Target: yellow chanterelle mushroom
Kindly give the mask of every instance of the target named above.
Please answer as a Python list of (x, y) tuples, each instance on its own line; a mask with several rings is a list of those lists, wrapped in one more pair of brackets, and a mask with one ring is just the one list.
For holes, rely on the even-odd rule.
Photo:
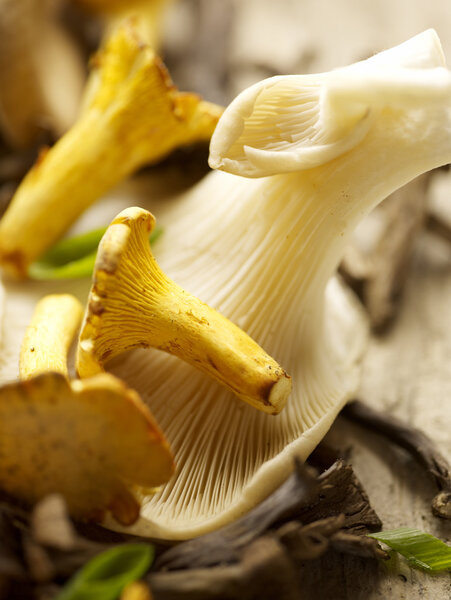
[(48, 494), (56, 492), (62, 494), (72, 515), (81, 519), (100, 519), (108, 510), (120, 524), (129, 525), (138, 519), (140, 506), (136, 491), (151, 490), (167, 481), (173, 473), (173, 459), (168, 444), (151, 414), (136, 392), (111, 375), (105, 373), (83, 381), (69, 381), (62, 373), (67, 373), (65, 363), (71, 336), (78, 328), (82, 312), (78, 300), (68, 295), (51, 295), (41, 300), (24, 341), (20, 365), (21, 376), (27, 379), (0, 387), (0, 488), (25, 502), (34, 503)]
[(25, 276), (29, 264), (51, 246), (84, 211), (105, 192), (143, 165), (157, 161), (179, 146), (203, 140), (209, 140), (222, 110), (217, 106), (201, 100), (196, 94), (178, 92), (159, 58), (139, 37), (131, 22), (127, 21), (116, 31), (96, 59), (98, 73), (91, 82), (89, 100), (76, 124), (46, 154), (41, 157), (20, 185), (0, 223), (0, 264), (15, 275)]
[(21, 379), (28, 379), (42, 373), (53, 371), (68, 377), (67, 356), (73, 340), (79, 329), (83, 314), (83, 308), (80, 302), (73, 296), (69, 294), (47, 295), (38, 302), (31, 322), (27, 328), (22, 344), (19, 362), (19, 370)]
[(93, 277), (94, 281), (78, 346), (77, 369), (82, 378), (100, 372), (105, 362), (120, 353), (138, 347), (154, 347), (179, 357), (218, 381), (242, 400), (265, 412), (275, 414), (281, 411), (291, 390), (291, 380), (281, 367), (238, 327), (210, 307), (182, 289), (162, 272), (152, 255), (148, 241), (149, 234), (154, 227), (155, 219), (149, 212), (138, 208), (125, 209), (111, 224), (100, 243)]

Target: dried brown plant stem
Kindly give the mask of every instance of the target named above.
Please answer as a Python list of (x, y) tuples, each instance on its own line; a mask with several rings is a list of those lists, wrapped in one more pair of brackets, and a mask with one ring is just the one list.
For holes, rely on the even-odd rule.
[(400, 305), (400, 300), (407, 275), (409, 262), (416, 237), (425, 222), (426, 191), (430, 181), (430, 172), (422, 175), (398, 190), (386, 199), (383, 206), (385, 210), (383, 231), (375, 247), (369, 255), (365, 255), (354, 242), (350, 244), (339, 267), (339, 272), (343, 279), (357, 294), (367, 309), (372, 330), (378, 334), (386, 332), (396, 316)]
[(393, 322), (399, 309), (402, 292), (407, 275), (409, 261), (417, 235), (423, 228), (451, 244), (451, 224), (442, 217), (427, 209), (426, 204), (427, 190), (432, 173), (425, 173), (390, 196), (385, 202), (385, 226), (376, 247), (367, 255), (354, 243), (349, 244), (338, 270), (343, 279), (359, 297), (368, 310), (372, 329), (375, 334), (385, 333)]
[(432, 440), (421, 431), (407, 424), (394, 416), (377, 411), (359, 400), (355, 400), (344, 407), (341, 414), (350, 420), (385, 437), (393, 443), (407, 450), (428, 473), (433, 479), (440, 492), (432, 499), (432, 511), (436, 516), (447, 519), (451, 519), (451, 468), (448, 462), (438, 450)]
[(386, 213), (386, 226), (374, 252), (371, 275), (366, 283), (364, 293), (364, 302), (368, 310), (373, 331), (380, 333), (384, 332), (396, 316), (399, 306), (399, 300), (407, 274), (407, 270), (416, 236), (422, 227), (424, 223), (426, 191), (430, 177), (428, 173), (419, 177), (400, 189), (391, 196), (385, 207)]
[(185, 571), (151, 573), (148, 578), (155, 600), (205, 600), (216, 599), (245, 600), (253, 598), (277, 598), (281, 600), (297, 600), (299, 596), (298, 584), (295, 567), (287, 552), (275, 537), (265, 536), (254, 541), (244, 550), (242, 561), (236, 564), (222, 566), (215, 568), (202, 568)]
[(427, 230), (434, 234), (438, 236), (447, 242), (451, 244), (451, 224), (432, 212), (428, 212), (426, 217), (425, 226)]

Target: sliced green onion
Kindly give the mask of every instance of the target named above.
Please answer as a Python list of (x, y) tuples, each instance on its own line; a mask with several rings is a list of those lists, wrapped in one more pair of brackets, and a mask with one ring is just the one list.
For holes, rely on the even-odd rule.
[[(91, 276), (94, 268), (98, 245), (107, 228), (103, 227), (74, 237), (63, 240), (55, 245), (38, 260), (31, 264), (28, 271), (28, 275), (32, 278), (41, 280), (87, 278)], [(149, 238), (150, 243), (155, 242), (161, 234), (163, 230), (159, 227), (155, 227)]]
[(97, 250), (85, 256), (59, 266), (54, 266), (45, 259), (40, 260), (35, 262), (30, 265), (28, 273), (31, 278), (40, 280), (59, 279), (73, 279), (90, 277), (93, 271), (97, 253)]
[(419, 568), (431, 572), (443, 571), (451, 569), (451, 547), (432, 535), (423, 532), (417, 529), (405, 527), (368, 535), (384, 543), (405, 557), (413, 567)]
[(140, 578), (149, 570), (154, 558), (154, 548), (151, 544), (137, 543), (117, 546), (98, 555), (90, 561), (73, 577), (56, 598), (56, 600), (117, 600), (126, 585)]
[(106, 231), (107, 227), (102, 227), (73, 237), (62, 240), (49, 249), (40, 260), (44, 259), (55, 266), (61, 266), (78, 259), (97, 250), (98, 244)]

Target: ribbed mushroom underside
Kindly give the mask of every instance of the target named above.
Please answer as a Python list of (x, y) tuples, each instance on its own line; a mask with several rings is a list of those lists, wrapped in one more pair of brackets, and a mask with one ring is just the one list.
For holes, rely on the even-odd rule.
[[(164, 238), (155, 251), (164, 271), (189, 291), (216, 308), (243, 328), (293, 376), (293, 391), (284, 410), (276, 417), (266, 415), (237, 401), (232, 394), (181, 362), (154, 351), (137, 351), (111, 365), (112, 371), (134, 385), (151, 409), (174, 450), (177, 467), (176, 476), (156, 495), (145, 499), (142, 518), (133, 529), (135, 533), (166, 538), (187, 538), (220, 526), (250, 508), (269, 493), (285, 478), (292, 467), (294, 455), (306, 458), (326, 432), (339, 410), (355, 390), (358, 372), (357, 363), (363, 349), (366, 330), (363, 319), (350, 296), (332, 281), (324, 302), (324, 289), (334, 257), (333, 226), (326, 237), (321, 224), (324, 207), (313, 199), (301, 205), (295, 186), (284, 178), (274, 179), (274, 196), (263, 181), (251, 181), (215, 172), (190, 196), (174, 207), (155, 207), (165, 227)], [(193, 218), (192, 214), (206, 214), (212, 202), (216, 202), (214, 221)]]
[(238, 96), (227, 109), (212, 137), (209, 162), (212, 167), (248, 177), (259, 177), (303, 170), (322, 165), (352, 148), (363, 139), (371, 124), (371, 112), (367, 106), (360, 106), (350, 115), (346, 110), (331, 108), (328, 87), (330, 78), (325, 74), (274, 77), (256, 84)]
[[(108, 368), (137, 390), (149, 406), (174, 451), (177, 468), (176, 475), (157, 495), (145, 498), (141, 518), (132, 531), (138, 534), (173, 539), (190, 537), (219, 526), (250, 508), (267, 495), (285, 478), (292, 467), (294, 455), (306, 458), (327, 431), (341, 407), (355, 390), (358, 377), (358, 360), (363, 349), (366, 330), (354, 300), (333, 281), (329, 284), (324, 304), (324, 289), (342, 244), (340, 219), (330, 219), (324, 205), (314, 197), (299, 198), (296, 174), (265, 180), (248, 180), (217, 172), (211, 175), (185, 197), (150, 205), (165, 233), (153, 250), (162, 268), (172, 279), (240, 325), (293, 376), (293, 391), (283, 412), (275, 417), (261, 413), (239, 401), (215, 382), (178, 359), (155, 350), (138, 350), (116, 358)], [(0, 360), (0, 383), (16, 378), (20, 343), (37, 301), (45, 293), (70, 292), (86, 302), (89, 281), (45, 283), (8, 283), (5, 331)]]
[(227, 158), (234, 160), (245, 160), (245, 146), (267, 150), (294, 150), (310, 144), (321, 144), (326, 133), (321, 127), (319, 98), (322, 84), (318, 78), (300, 76), (289, 78), (275, 78), (269, 81), (268, 85), (262, 88), (252, 106), (252, 113), (246, 118), (241, 134), (235, 143), (230, 147)]
[(298, 384), (282, 414), (273, 418), (241, 403), (229, 392), (187, 365), (171, 357), (137, 350), (119, 366), (113, 367), (113, 372), (132, 383), (150, 407), (173, 449), (177, 466), (176, 475), (157, 495), (145, 498), (141, 519), (133, 528), (134, 533), (172, 539), (181, 539), (197, 535), (220, 526), (249, 509), (271, 492), (287, 476), (293, 465), (294, 455), (304, 460), (324, 436), (342, 406), (356, 390), (358, 371), (356, 362), (363, 348), (362, 331), (354, 320), (347, 332), (336, 306), (342, 304), (346, 312), (354, 309), (335, 287), (328, 301), (337, 318), (327, 330), (332, 342), (342, 343), (340, 336), (344, 333), (353, 344), (346, 357), (334, 355), (331, 350), (304, 363), (294, 357), (286, 366)]

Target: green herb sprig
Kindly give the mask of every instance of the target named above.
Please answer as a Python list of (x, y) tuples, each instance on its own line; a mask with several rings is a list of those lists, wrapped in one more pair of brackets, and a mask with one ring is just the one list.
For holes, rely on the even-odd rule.
[(405, 527), (368, 535), (382, 542), (406, 558), (412, 567), (424, 570), (430, 572), (437, 572), (451, 569), (451, 547), (432, 535), (413, 528)]
[(126, 585), (141, 578), (149, 569), (154, 559), (154, 548), (151, 544), (137, 543), (116, 546), (98, 555), (90, 561), (75, 575), (58, 595), (55, 600), (117, 600)]
[[(103, 227), (61, 241), (56, 244), (46, 253), (36, 261), (30, 265), (28, 272), (30, 278), (39, 280), (70, 279), (84, 278), (91, 277), (93, 271), (96, 258), (98, 245), (105, 232), (108, 227)], [(157, 226), (150, 235), (149, 242), (154, 243), (162, 233), (162, 229)]]

